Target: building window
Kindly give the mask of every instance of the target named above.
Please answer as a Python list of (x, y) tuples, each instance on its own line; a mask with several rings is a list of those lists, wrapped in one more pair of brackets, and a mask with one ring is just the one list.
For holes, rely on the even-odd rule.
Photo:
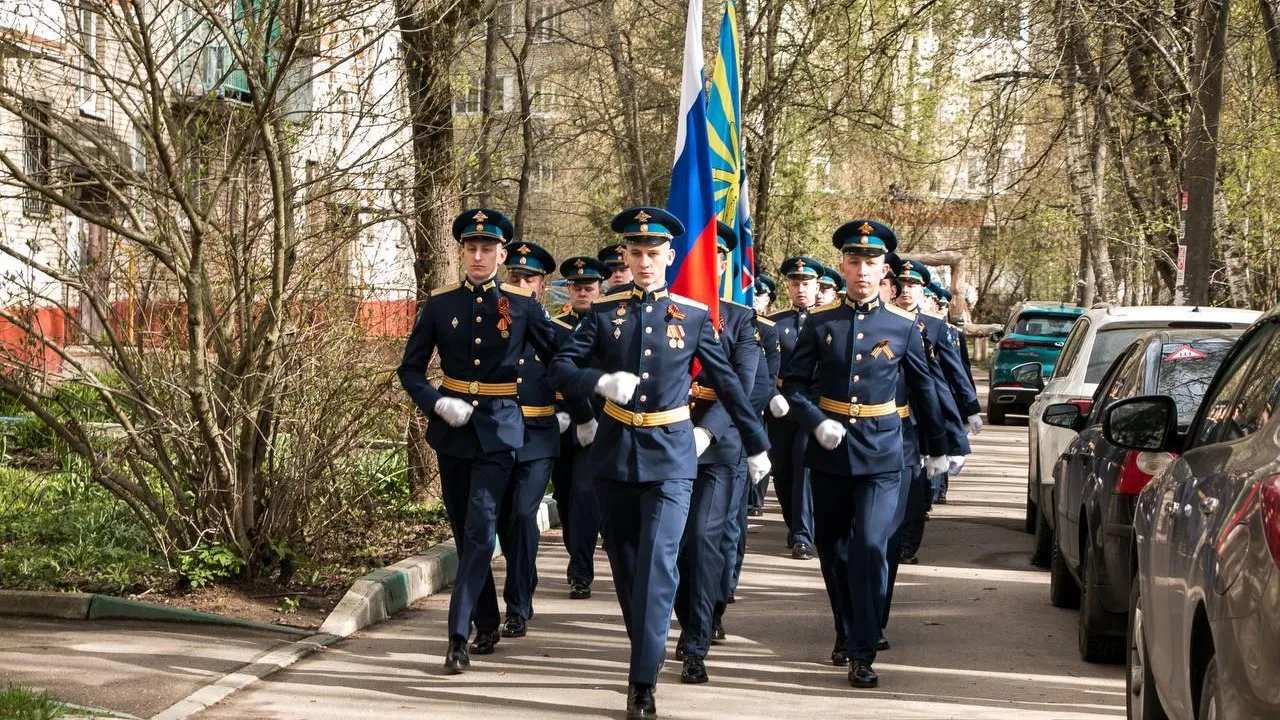
[(541, 191), (550, 189), (554, 183), (554, 165), (551, 159), (546, 157), (539, 157), (534, 160), (531, 177), (531, 184), (535, 190)]
[(495, 21), (497, 25), (498, 32), (504, 36), (512, 36), (524, 22), (517, 17), (517, 4), (509, 0), (503, 0), (495, 6)]
[(559, 110), (560, 102), (557, 85), (550, 81), (544, 80), (535, 83), (533, 87), (532, 106), (533, 112), (543, 114), (555, 113)]
[(555, 40), (560, 34), (561, 22), (561, 10), (554, 3), (543, 3), (534, 6), (533, 10), (534, 36), (535, 41), (543, 42)]
[(92, 116), (98, 116), (98, 82), (97, 69), (98, 43), (98, 16), (90, 6), (90, 0), (79, 0), (78, 15), (80, 42), (79, 108), (81, 113)]
[(455, 113), (462, 115), (479, 113), (481, 109), (481, 101), (483, 86), (482, 78), (476, 77), (469, 77), (465, 86), (455, 98), (454, 103)]
[[(52, 178), (51, 138), (46, 131), (49, 121), (48, 106), (44, 103), (29, 101), (23, 103), (24, 119), (24, 171), (34, 185), (48, 187)], [(36, 189), (28, 187), (23, 195), (23, 207), (24, 213), (31, 216), (44, 217), (49, 214), (50, 206), (48, 199)]]

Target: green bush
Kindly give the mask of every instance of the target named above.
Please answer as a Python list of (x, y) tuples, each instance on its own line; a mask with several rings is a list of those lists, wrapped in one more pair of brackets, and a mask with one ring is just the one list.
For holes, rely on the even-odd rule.
[(179, 572), (192, 588), (200, 588), (218, 581), (233, 578), (245, 568), (245, 561), (233, 546), (225, 544), (198, 545), (192, 550), (179, 554)]
[(37, 692), (24, 688), (10, 685), (6, 690), (0, 690), (0, 718), (7, 720), (55, 720), (63, 715), (64, 707), (52, 699), (44, 692)]

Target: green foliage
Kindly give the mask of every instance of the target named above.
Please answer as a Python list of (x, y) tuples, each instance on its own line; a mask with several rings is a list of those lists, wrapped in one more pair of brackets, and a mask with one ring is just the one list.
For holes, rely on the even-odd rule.
[(63, 715), (64, 706), (50, 698), (48, 694), (42, 691), (38, 692), (22, 687), (10, 685), (7, 689), (0, 691), (0, 718), (7, 720), (55, 720)]
[(245, 569), (246, 561), (231, 544), (217, 544), (202, 544), (191, 550), (181, 553), (178, 558), (179, 571), (181, 575), (192, 588), (200, 588), (222, 580), (233, 578)]

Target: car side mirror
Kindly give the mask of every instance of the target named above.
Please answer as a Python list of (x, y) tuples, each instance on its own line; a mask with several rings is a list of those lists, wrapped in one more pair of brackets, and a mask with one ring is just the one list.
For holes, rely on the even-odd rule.
[(1011, 371), (1011, 376), (1013, 380), (1023, 386), (1042, 390), (1044, 386), (1043, 377), (1043, 367), (1041, 363), (1035, 362), (1016, 365)]
[(1170, 397), (1152, 395), (1135, 397), (1117, 401), (1107, 408), (1103, 417), (1103, 433), (1105, 438), (1113, 444), (1126, 449), (1148, 452), (1167, 452), (1176, 450), (1177, 432), (1177, 409), (1174, 400)]
[(990, 339), (996, 342), (1000, 341), (1004, 336), (1004, 332), (1003, 328), (993, 330), (990, 334)]
[(1046, 407), (1041, 418), (1042, 422), (1049, 425), (1069, 429), (1077, 432), (1081, 430), (1086, 417), (1082, 412), (1083, 408), (1079, 405), (1072, 403), (1056, 403)]

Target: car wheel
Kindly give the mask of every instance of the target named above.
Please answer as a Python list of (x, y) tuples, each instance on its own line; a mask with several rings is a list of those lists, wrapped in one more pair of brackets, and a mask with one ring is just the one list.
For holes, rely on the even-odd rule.
[(1150, 665), (1151, 656), (1148, 652), (1145, 637), (1146, 629), (1140, 595), (1140, 582), (1135, 574), (1131, 586), (1127, 637), (1128, 643), (1126, 684), (1128, 720), (1168, 720), (1168, 716), (1160, 702), (1154, 682), (1154, 672)]
[(1062, 553), (1060, 546), (1055, 541), (1053, 545), (1050, 564), (1050, 599), (1053, 606), (1058, 608), (1073, 609), (1079, 606), (1080, 599), (1080, 592), (1079, 587), (1067, 568), (1065, 558)]
[(1084, 661), (1094, 663), (1118, 663), (1124, 659), (1124, 646), (1121, 638), (1097, 632), (1093, 630), (1112, 615), (1102, 605), (1099, 599), (1097, 589), (1099, 582), (1095, 553), (1091, 542), (1086, 542), (1086, 548), (1082, 561), (1081, 576), (1083, 580), (1080, 596), (1080, 608), (1078, 616), (1078, 644), (1080, 655)]
[(988, 402), (987, 416), (989, 424), (995, 426), (1001, 426), (1005, 425), (1006, 420), (1004, 407), (994, 404), (989, 397)]
[(1200, 692), (1200, 699), (1197, 720), (1219, 720), (1223, 718), (1218, 690), (1218, 668), (1216, 656), (1211, 658), (1205, 670)]
[(1053, 532), (1042, 509), (1037, 505), (1037, 517), (1035, 533), (1035, 545), (1031, 559), (1032, 565), (1042, 568), (1048, 568), (1050, 564), (1053, 546)]

